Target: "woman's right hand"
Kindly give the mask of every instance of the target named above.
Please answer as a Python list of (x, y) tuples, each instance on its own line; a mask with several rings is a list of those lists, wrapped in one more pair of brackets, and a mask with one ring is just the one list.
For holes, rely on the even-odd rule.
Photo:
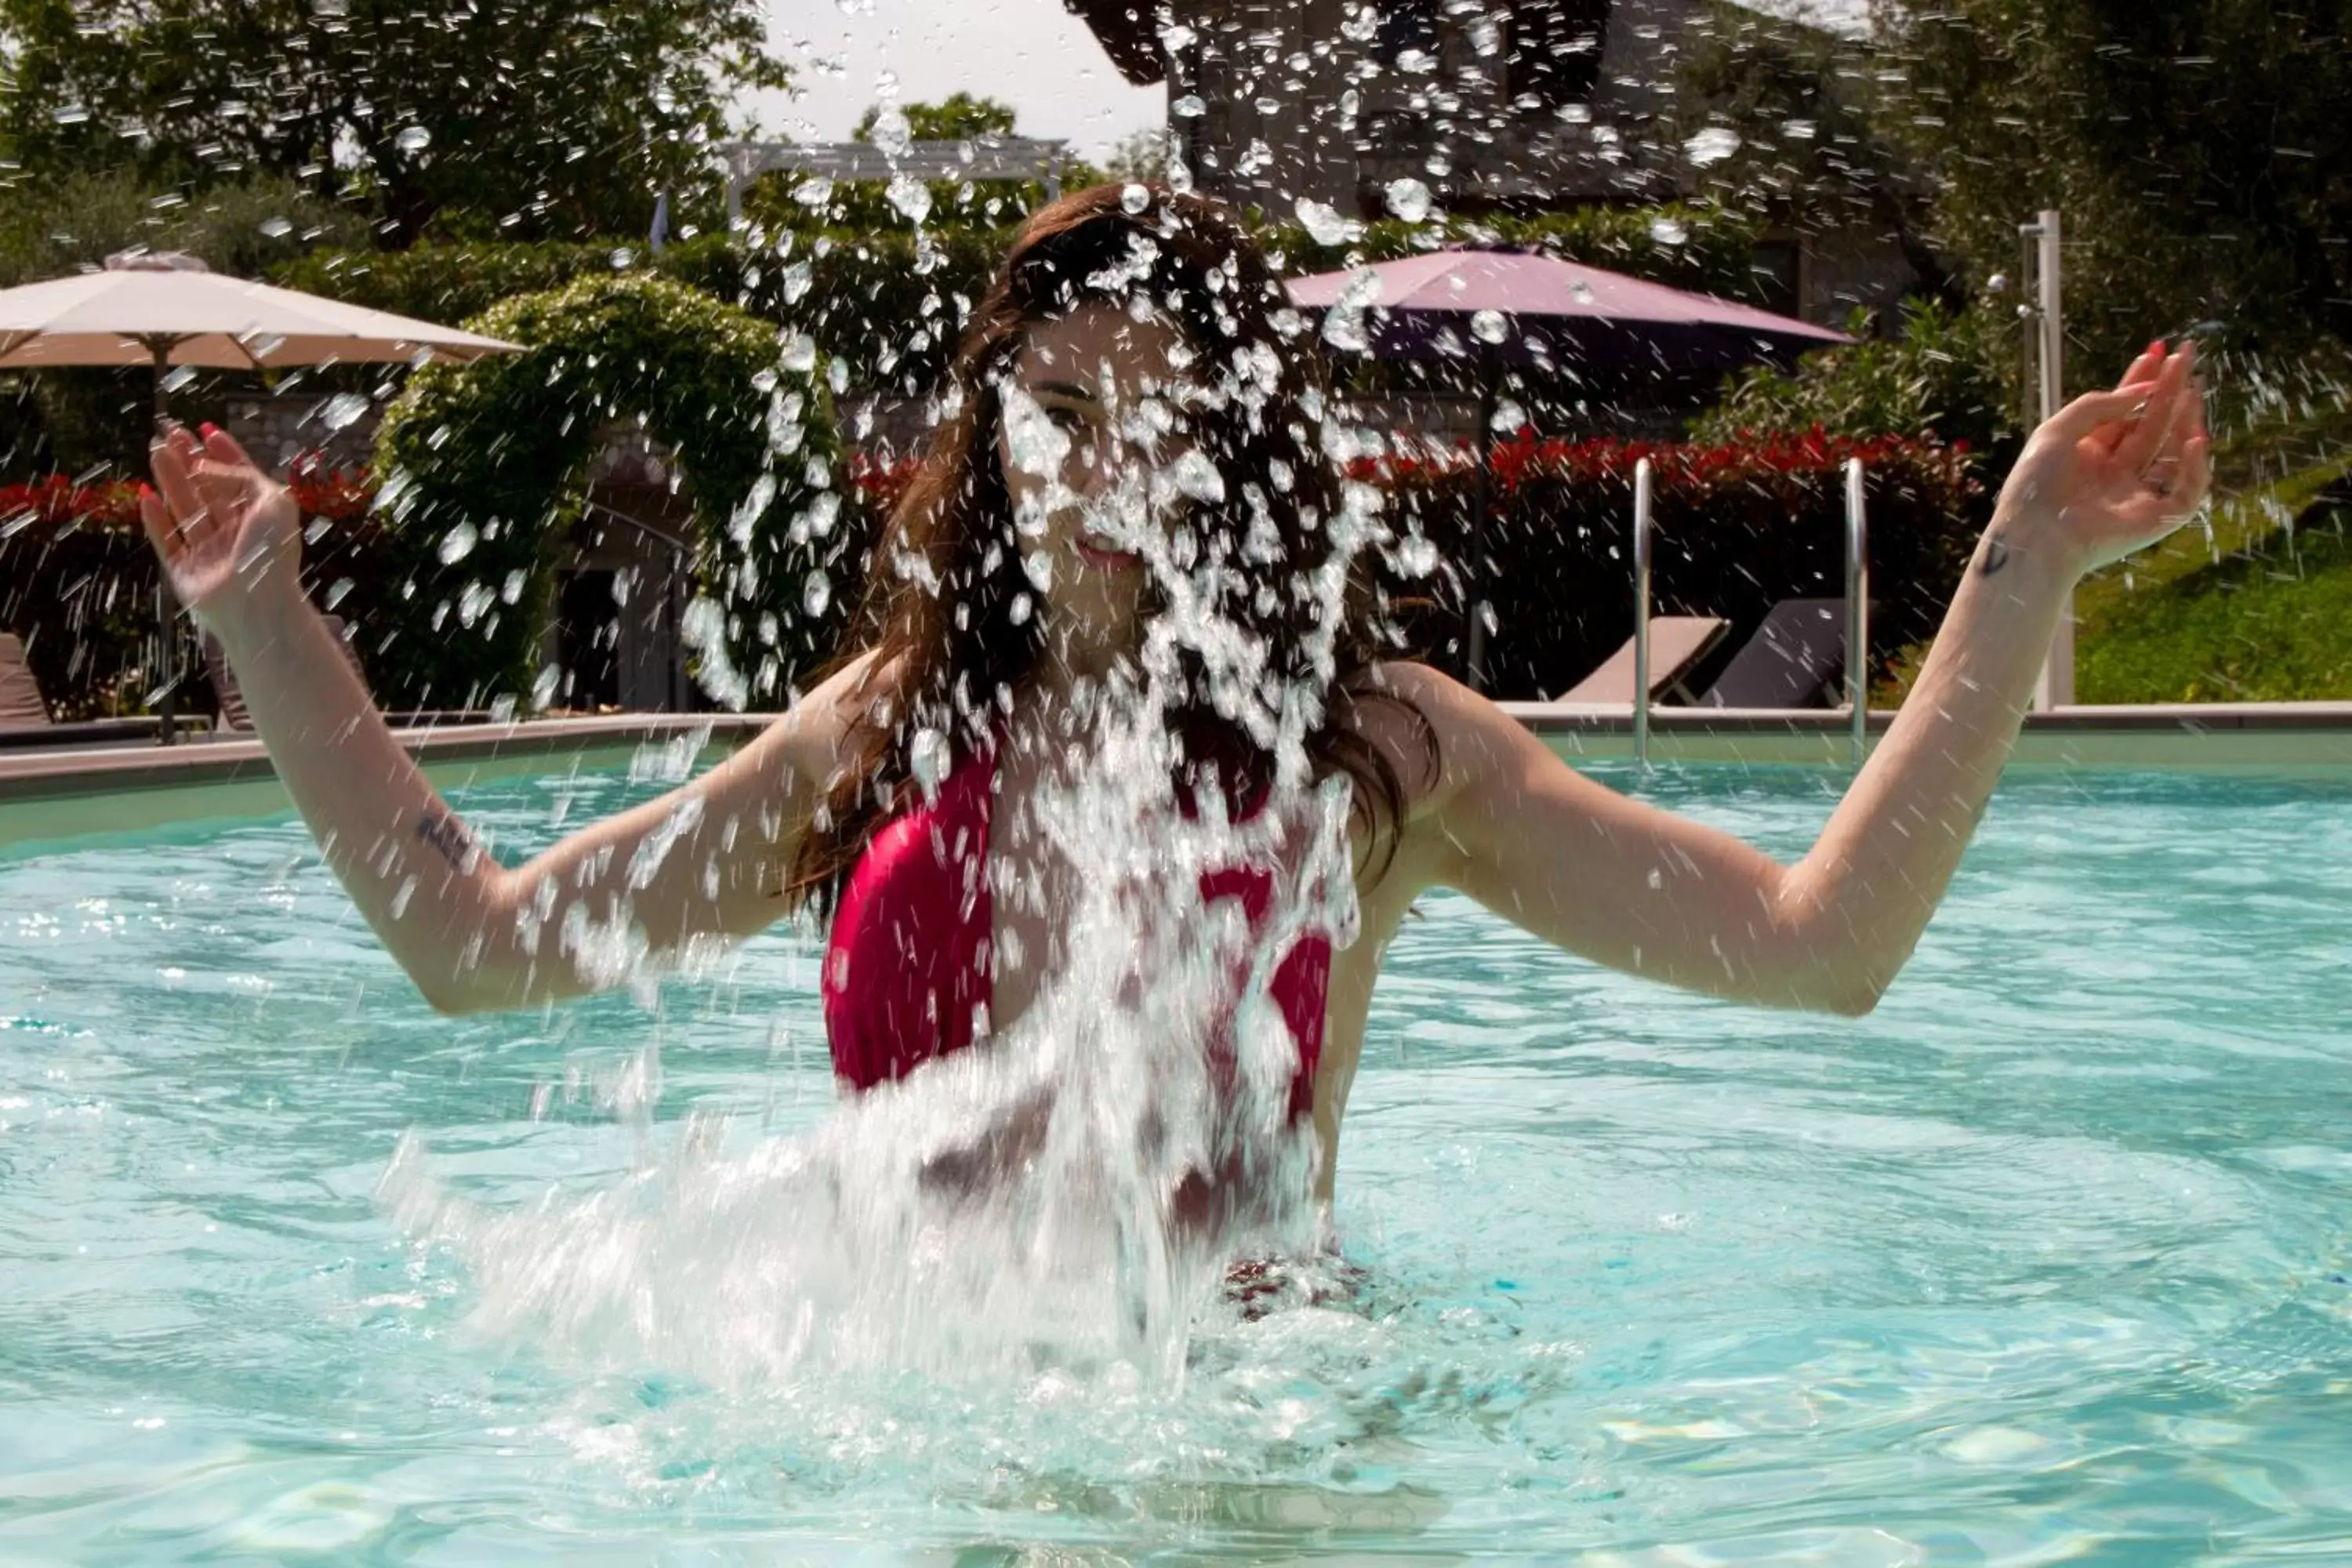
[(177, 598), (210, 627), (221, 632), (248, 608), (274, 599), (296, 585), (300, 542), (299, 509), (287, 487), (265, 474), (229, 435), (207, 425), (202, 438), (177, 426), (150, 449), (155, 487), (142, 487), (139, 510)]

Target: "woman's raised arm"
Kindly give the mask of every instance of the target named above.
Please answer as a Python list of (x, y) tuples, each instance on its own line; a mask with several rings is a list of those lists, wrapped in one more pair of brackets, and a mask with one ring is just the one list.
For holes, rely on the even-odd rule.
[(1790, 867), (1725, 834), (1630, 799), (1579, 775), (1496, 706), (1433, 671), (1411, 668), (1391, 678), (1431, 721), (1443, 770), (1407, 828), (1407, 854), (1428, 880), (1454, 886), (1539, 935), (1616, 967), (1741, 1001), (1856, 1014), (1869, 1011), (1909, 956), (1951, 877), (2010, 752), (2066, 598), (2078, 576), (2169, 532), (2202, 504), (2210, 479), (2202, 406), (2187, 350), (2167, 358), (2158, 345), (2137, 361), (2116, 390), (2078, 397), (2034, 431), (2011, 476), (1914, 690), (1808, 855)]
[(774, 895), (791, 865), (812, 793), (828, 773), (859, 666), (843, 672), (734, 756), (667, 795), (572, 834), (520, 868), (506, 869), (484, 852), (392, 733), (299, 586), (299, 518), (288, 491), (259, 470), (228, 436), (208, 428), (203, 439), (176, 429), (152, 453), (157, 487), (142, 494), (142, 518), (180, 598), (225, 645), (260, 738), (329, 864), (387, 948), (437, 1010), (457, 1012), (527, 1005), (615, 984), (636, 952), (672, 952), (699, 937), (747, 936), (772, 922), (783, 907)]

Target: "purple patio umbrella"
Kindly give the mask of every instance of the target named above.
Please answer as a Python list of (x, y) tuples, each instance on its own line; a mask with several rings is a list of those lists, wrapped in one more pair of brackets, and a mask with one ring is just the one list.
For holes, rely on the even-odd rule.
[[(1473, 519), (1471, 570), (1478, 571), (1488, 510), (1498, 384), (1504, 364), (1526, 364), (1595, 381), (1727, 372), (1763, 360), (1784, 362), (1803, 350), (1853, 341), (1841, 332), (1708, 295), (1683, 290), (1536, 253), (1517, 250), (1454, 248), (1288, 281), (1289, 297), (1299, 309), (1343, 314), (1347, 331), (1327, 320), (1326, 337), (1381, 357), (1463, 360), (1478, 367), (1482, 453)], [(1468, 610), (1466, 668), (1474, 689), (1483, 680), (1484, 600), (1475, 598)]]

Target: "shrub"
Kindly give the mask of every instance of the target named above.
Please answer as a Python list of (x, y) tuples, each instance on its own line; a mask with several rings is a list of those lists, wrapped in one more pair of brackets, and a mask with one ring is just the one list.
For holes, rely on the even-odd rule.
[[(19, 635), (54, 719), (74, 719), (141, 710), (155, 678), (152, 655), (159, 569), (138, 517), (135, 485), (120, 481), (79, 485), (61, 474), (0, 489), (0, 626)], [(365, 474), (327, 471), (313, 463), (298, 464), (289, 482), (306, 521), (305, 579), (315, 599), (330, 608), (337, 596), (328, 584), (374, 579), (379, 531), (367, 510), (374, 488)], [(208, 703), (200, 678), (186, 694), (198, 709)]]
[(2352, 643), (2344, 634), (2352, 622), (2352, 543), (2346, 541), (2340, 511), (2325, 526), (2273, 537), (2246, 556), (2231, 557), (2178, 580), (2112, 602), (2080, 628), (2076, 674), (2078, 700), (2086, 702), (2263, 701), (2352, 699)]
[(1738, 438), (1743, 432), (1822, 430), (1851, 437), (1890, 432), (1976, 451), (2003, 473), (2021, 447), (2024, 433), (2017, 425), (2014, 386), (2004, 377), (2018, 351), (2015, 322), (2001, 321), (1990, 307), (1957, 313), (1930, 300), (1910, 299), (1901, 304), (1899, 331), (1892, 339), (1868, 338), (1869, 312), (1857, 308), (1844, 329), (1862, 341), (1811, 351), (1790, 372), (1759, 364), (1726, 378), (1720, 400), (1689, 420), (1686, 434), (1694, 441), (1715, 442)]
[(826, 604), (808, 613), (818, 574), (841, 572), (853, 547), (832, 478), (839, 461), (830, 393), (813, 346), (780, 353), (772, 328), (698, 290), (640, 275), (582, 279), (558, 290), (511, 298), (469, 321), (471, 329), (526, 345), (526, 352), (420, 369), (388, 412), (376, 447), (387, 527), (379, 601), (370, 607), (372, 666), (387, 698), (421, 707), (532, 691), (555, 563), (550, 542), (565, 538), (584, 500), (586, 458), (611, 421), (633, 421), (674, 452), (696, 520), (695, 579), (702, 597), (688, 614), (701, 650), (697, 675), (730, 706), (782, 700), (794, 674), (824, 656), (844, 613)]

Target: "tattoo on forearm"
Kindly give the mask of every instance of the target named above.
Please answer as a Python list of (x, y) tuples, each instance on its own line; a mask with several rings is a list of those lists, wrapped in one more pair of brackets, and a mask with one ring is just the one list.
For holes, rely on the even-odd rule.
[(475, 842), (463, 826), (453, 816), (428, 809), (419, 817), (415, 828), (415, 837), (436, 851), (455, 868), (464, 870), (476, 848)]
[(1998, 533), (1988, 537), (1980, 574), (1987, 577), (1996, 574), (2009, 563), (2010, 551)]

